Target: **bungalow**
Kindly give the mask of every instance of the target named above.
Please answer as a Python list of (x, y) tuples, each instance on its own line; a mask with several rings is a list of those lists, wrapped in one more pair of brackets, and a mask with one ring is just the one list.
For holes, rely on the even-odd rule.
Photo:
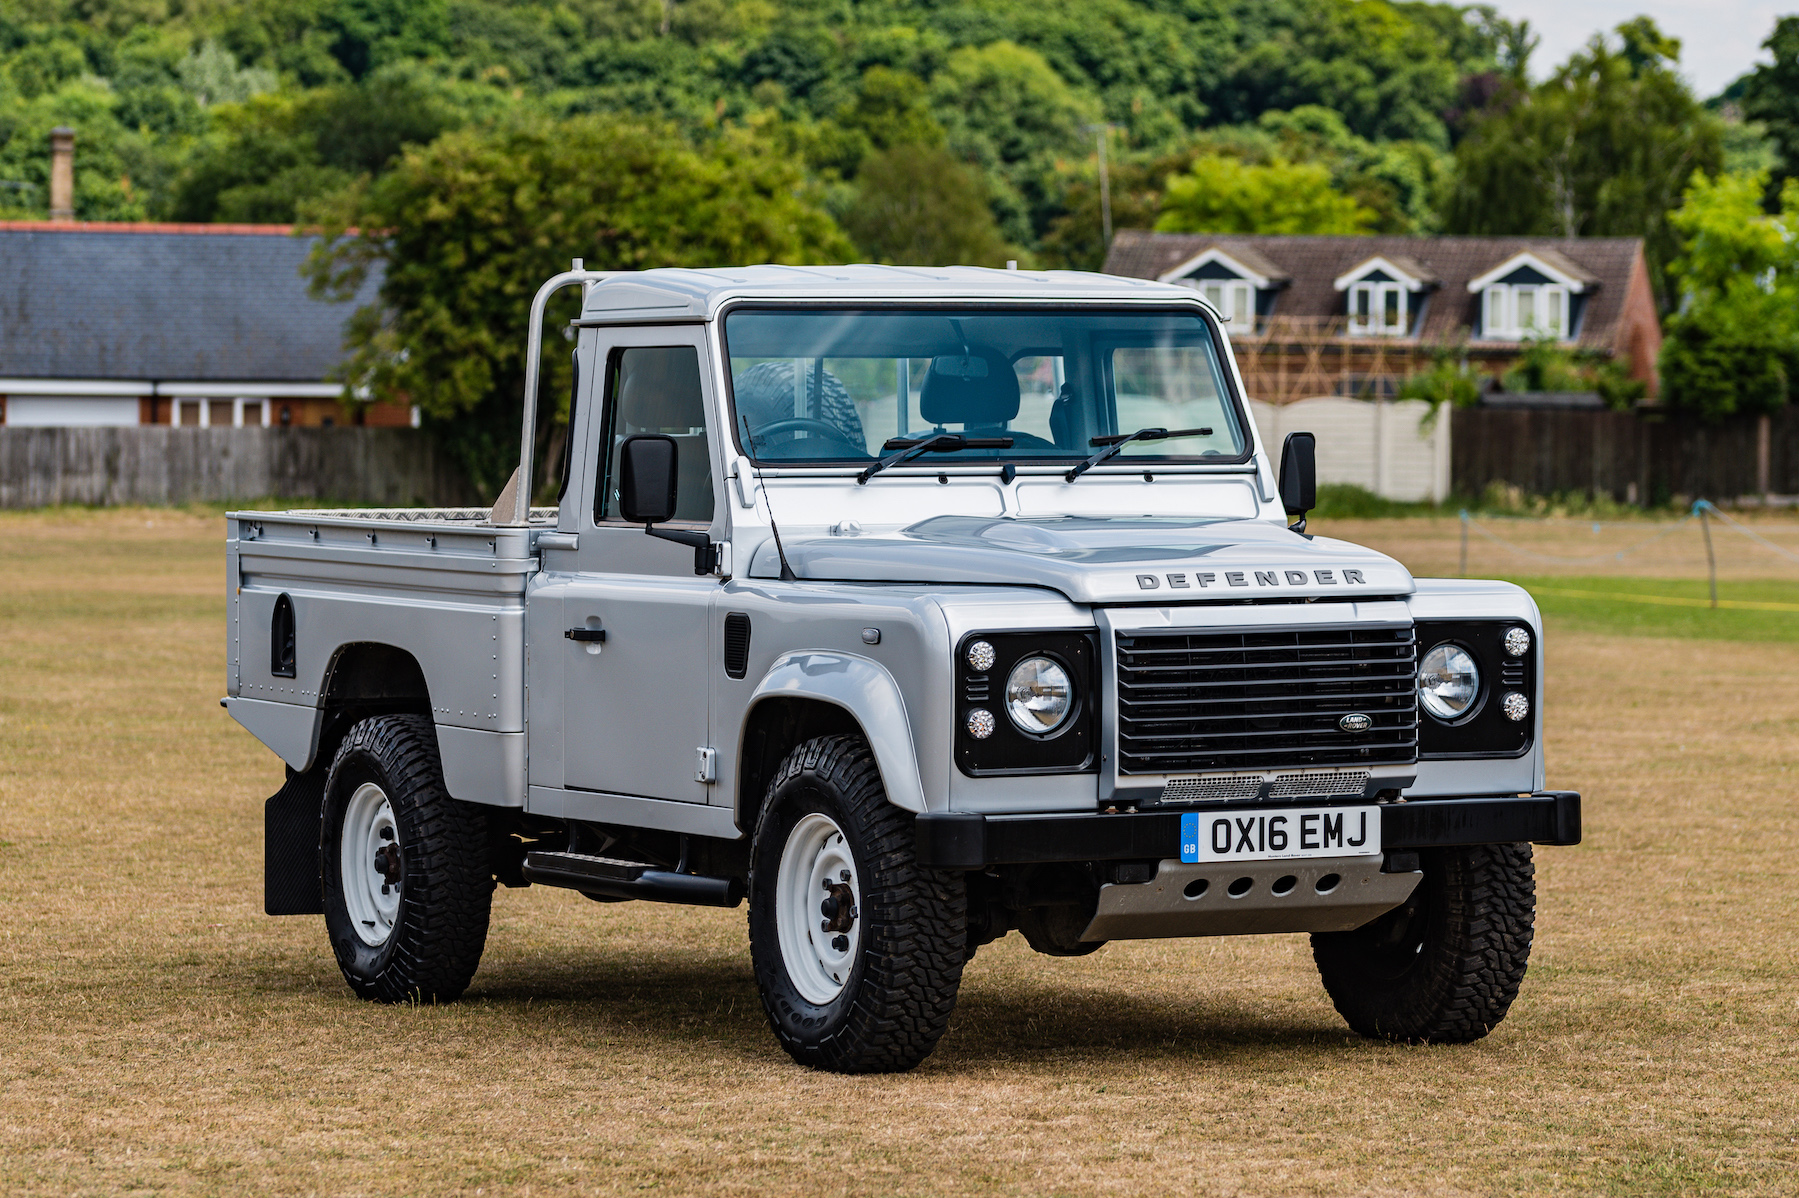
[(1199, 290), (1230, 324), (1251, 395), (1273, 402), (1322, 395), (1390, 395), (1405, 375), (1426, 365), (1433, 348), (1456, 345), (1478, 371), (1502, 374), (1531, 341), (1545, 340), (1621, 362), (1654, 393), (1662, 333), (1640, 238), (1317, 236), (1256, 236), (1158, 233), (1126, 230), (1115, 236), (1105, 265), (1107, 273), (1178, 283)]
[[(344, 326), (355, 305), (334, 304), (309, 297), (301, 269), (315, 239), (295, 236), (288, 226), (75, 223), (0, 221), (0, 277), (0, 334), (0, 424), (15, 426), (319, 426), (345, 421), (384, 426), (416, 425), (416, 411), (404, 404), (377, 404), (348, 417), (339, 402), (344, 386), (330, 377), (343, 358)], [(371, 278), (355, 302), (370, 302), (379, 280)]]

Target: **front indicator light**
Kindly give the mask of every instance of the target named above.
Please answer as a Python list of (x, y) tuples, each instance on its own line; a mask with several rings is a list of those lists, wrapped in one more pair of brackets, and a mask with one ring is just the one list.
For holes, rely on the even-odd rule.
[(989, 710), (976, 708), (969, 711), (965, 720), (965, 726), (969, 735), (976, 740), (985, 740), (991, 736), (996, 726), (995, 718)]
[(1513, 657), (1521, 657), (1530, 649), (1531, 639), (1529, 631), (1522, 627), (1512, 627), (1505, 633), (1503, 641), (1504, 648), (1507, 654)]
[(1010, 673), (1005, 690), (1006, 710), (1013, 722), (1026, 733), (1041, 736), (1052, 732), (1066, 721), (1073, 707), (1073, 691), (1069, 675), (1062, 666), (1047, 657), (1033, 656), (1020, 661)]
[(996, 657), (995, 649), (989, 642), (983, 640), (974, 642), (967, 647), (966, 658), (968, 664), (975, 672), (984, 673), (993, 667)]
[(1530, 709), (1529, 701), (1524, 694), (1517, 692), (1509, 692), (1502, 699), (1501, 706), (1503, 714), (1509, 719), (1515, 722), (1523, 721), (1529, 715)]

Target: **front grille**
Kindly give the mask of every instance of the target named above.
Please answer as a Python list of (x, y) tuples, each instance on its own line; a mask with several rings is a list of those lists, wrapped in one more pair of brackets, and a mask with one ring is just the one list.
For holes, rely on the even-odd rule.
[[(1412, 627), (1404, 626), (1328, 630), (1276, 629), (1166, 635), (1117, 634), (1119, 759), (1122, 773), (1145, 774), (1305, 766), (1411, 763), (1417, 758), (1416, 647)], [(1365, 732), (1345, 732), (1338, 722), (1350, 714), (1366, 715), (1372, 723)]]

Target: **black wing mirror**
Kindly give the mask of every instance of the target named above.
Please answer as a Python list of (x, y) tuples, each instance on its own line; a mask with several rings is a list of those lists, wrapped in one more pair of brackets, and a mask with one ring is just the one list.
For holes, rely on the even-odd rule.
[(641, 434), (628, 437), (621, 446), (619, 472), (620, 511), (627, 522), (644, 524), (646, 533), (650, 536), (690, 546), (694, 549), (694, 573), (699, 576), (711, 573), (720, 567), (719, 548), (706, 532), (662, 529), (654, 527), (673, 518), (677, 510), (679, 448), (674, 438), (665, 435)]
[(678, 446), (673, 438), (665, 435), (633, 435), (624, 440), (620, 455), (620, 510), (626, 521), (651, 525), (663, 523), (674, 517), (677, 507), (678, 465)]
[(1296, 432), (1288, 435), (1283, 444), (1279, 476), (1280, 497), (1286, 514), (1298, 518), (1290, 527), (1294, 531), (1303, 533), (1306, 526), (1305, 515), (1316, 506), (1316, 494), (1315, 435), (1309, 432)]

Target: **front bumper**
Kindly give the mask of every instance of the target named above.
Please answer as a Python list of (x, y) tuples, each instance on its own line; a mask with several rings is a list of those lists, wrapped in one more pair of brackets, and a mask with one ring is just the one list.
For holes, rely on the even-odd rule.
[[(917, 816), (917, 858), (927, 868), (966, 870), (992, 865), (1124, 860), (1159, 860), (1178, 856), (1181, 810), (1109, 814), (992, 816), (955, 812), (929, 812)], [(1581, 798), (1577, 792), (1541, 792), (1527, 796), (1476, 797), (1420, 800), (1382, 806), (1382, 848), (1389, 852), (1495, 843), (1578, 844), (1581, 838)], [(1266, 806), (1236, 810), (1270, 810)]]

